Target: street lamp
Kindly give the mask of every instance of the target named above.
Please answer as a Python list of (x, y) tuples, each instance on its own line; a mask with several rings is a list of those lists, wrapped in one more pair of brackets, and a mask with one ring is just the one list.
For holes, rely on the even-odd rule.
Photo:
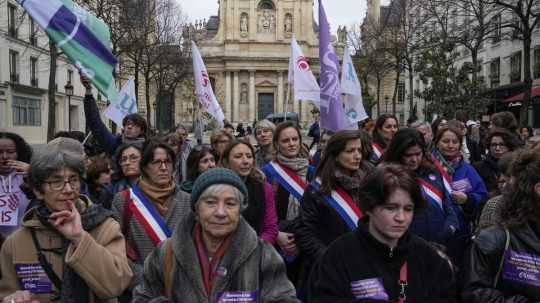
[(73, 95), (74, 86), (69, 82), (64, 86), (66, 96), (68, 97), (68, 130), (71, 131), (71, 98)]
[(385, 112), (388, 113), (388, 112), (389, 96), (387, 94), (384, 98), (385, 100)]

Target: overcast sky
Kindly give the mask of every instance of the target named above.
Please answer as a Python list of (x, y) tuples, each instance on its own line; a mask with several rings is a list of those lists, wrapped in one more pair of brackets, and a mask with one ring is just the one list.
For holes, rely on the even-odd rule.
[[(353, 24), (360, 24), (365, 16), (367, 7), (367, 0), (326, 0), (324, 4), (329, 21), (332, 27), (334, 33), (338, 25), (347, 25), (348, 28)], [(176, 0), (179, 2), (190, 21), (207, 18), (210, 16), (218, 14), (218, 0)], [(318, 15), (318, 1), (315, 0), (314, 15), (317, 21)]]

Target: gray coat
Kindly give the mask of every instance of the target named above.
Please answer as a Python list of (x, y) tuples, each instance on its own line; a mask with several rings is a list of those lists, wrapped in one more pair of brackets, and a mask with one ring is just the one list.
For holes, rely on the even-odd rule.
[(154, 303), (163, 302), (202, 303), (216, 302), (217, 295), (224, 291), (246, 291), (251, 292), (258, 291), (259, 303), (276, 302), (301, 302), (296, 298), (296, 294), (293, 284), (287, 279), (285, 267), (282, 259), (271, 245), (258, 238), (255, 232), (242, 217), (237, 228), (232, 237), (230, 245), (222, 259), (220, 267), (225, 267), (224, 274), (216, 276), (210, 298), (206, 294), (202, 280), (202, 275), (196, 250), (192, 236), (192, 232), (195, 224), (195, 215), (193, 214), (183, 220), (174, 232), (171, 238), (174, 258), (174, 263), (172, 273), (172, 300), (167, 299), (164, 294), (163, 271), (166, 248), (165, 242), (148, 257), (144, 266), (143, 280), (134, 290), (133, 303)]
[[(139, 256), (139, 260), (132, 260), (128, 259), (129, 263), (134, 275), (130, 285), (130, 289), (139, 283), (142, 273), (144, 261), (149, 254), (154, 250), (155, 246), (152, 240), (138, 220), (137, 220), (133, 214), (130, 220), (129, 234), (126, 236), (127, 240), (135, 244)], [(171, 203), (169, 204), (169, 208), (164, 220), (168, 228), (169, 228), (172, 232), (180, 221), (191, 212), (190, 195), (177, 187), (175, 193), (173, 194)], [(120, 191), (113, 199), (112, 206), (113, 215), (120, 224), (123, 230), (124, 218), (124, 209), (126, 201)]]

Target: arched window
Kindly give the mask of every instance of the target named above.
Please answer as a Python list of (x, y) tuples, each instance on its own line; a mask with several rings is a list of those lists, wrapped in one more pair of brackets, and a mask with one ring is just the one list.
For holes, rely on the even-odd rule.
[(259, 7), (257, 7), (261, 10), (274, 10), (275, 8), (273, 2), (270, 0), (264, 0), (259, 3)]

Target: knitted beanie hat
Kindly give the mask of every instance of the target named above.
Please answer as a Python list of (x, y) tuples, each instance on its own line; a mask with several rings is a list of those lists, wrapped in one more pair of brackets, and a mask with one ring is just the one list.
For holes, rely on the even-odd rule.
[(245, 210), (248, 205), (248, 191), (246, 186), (240, 177), (233, 171), (229, 169), (223, 168), (213, 168), (208, 170), (202, 174), (198, 177), (193, 185), (191, 196), (191, 205), (193, 210), (195, 209), (195, 205), (198, 200), (203, 192), (209, 187), (213, 185), (220, 184), (225, 184), (230, 185), (236, 188), (244, 195), (244, 199), (241, 203), (240, 207), (241, 211)]

